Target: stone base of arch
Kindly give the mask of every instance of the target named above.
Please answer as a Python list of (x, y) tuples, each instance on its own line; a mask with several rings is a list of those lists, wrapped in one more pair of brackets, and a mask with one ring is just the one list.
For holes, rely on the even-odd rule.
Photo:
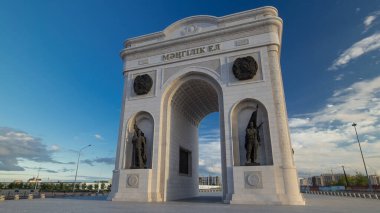
[(298, 192), (293, 195), (285, 194), (284, 190), (282, 190), (283, 186), (282, 184), (284, 180), (282, 176), (283, 171), (280, 167), (272, 166), (236, 166), (233, 168), (234, 186), (234, 194), (232, 195), (231, 204), (242, 204), (265, 205), (305, 205), (305, 202), (302, 196)]
[(114, 201), (119, 201), (142, 202), (151, 202), (151, 197), (149, 187), (148, 188), (152, 173), (152, 169), (126, 169), (118, 171), (114, 171), (114, 178), (117, 178), (112, 181), (119, 185), (117, 192), (111, 192), (107, 199)]

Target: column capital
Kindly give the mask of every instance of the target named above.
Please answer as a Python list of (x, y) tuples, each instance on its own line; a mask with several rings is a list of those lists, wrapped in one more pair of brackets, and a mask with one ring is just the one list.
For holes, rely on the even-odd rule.
[(268, 52), (271, 51), (273, 51), (278, 52), (279, 50), (279, 46), (277, 45), (271, 44), (273, 45), (269, 45), (268, 48)]

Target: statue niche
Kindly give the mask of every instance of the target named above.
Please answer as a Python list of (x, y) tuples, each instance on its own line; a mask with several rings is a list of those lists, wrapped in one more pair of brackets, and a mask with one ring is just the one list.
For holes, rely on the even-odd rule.
[(257, 116), (258, 108), (259, 106), (257, 105), (256, 109), (252, 114), (246, 129), (245, 141), (246, 157), (246, 161), (245, 165), (250, 166), (260, 165), (260, 163), (257, 163), (258, 153), (259, 148), (261, 145), (260, 134), (260, 130), (263, 124), (263, 121), (258, 127), (257, 124)]
[(132, 164), (131, 169), (142, 169), (147, 168), (146, 166), (147, 160), (146, 147), (147, 142), (143, 132), (138, 127), (135, 123), (134, 125), (134, 134), (132, 140), (133, 149), (132, 156)]

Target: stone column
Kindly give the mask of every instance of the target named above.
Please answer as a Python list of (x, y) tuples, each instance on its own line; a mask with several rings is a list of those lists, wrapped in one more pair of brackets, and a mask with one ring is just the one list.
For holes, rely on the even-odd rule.
[(268, 60), (269, 66), (272, 85), (273, 97), (275, 108), (277, 126), (280, 146), (281, 152), (282, 170), (284, 181), (284, 191), (285, 195), (282, 199), (286, 202), (291, 205), (304, 205), (305, 203), (299, 191), (297, 172), (294, 163), (289, 131), (287, 119), (287, 113), (286, 109), (285, 100), (282, 77), (279, 59), (279, 47), (276, 45), (269, 45), (268, 48)]
[(127, 97), (128, 74), (124, 72), (124, 79), (123, 96), (122, 101), (121, 116), (119, 127), (118, 143), (117, 148), (117, 156), (115, 160), (115, 170), (126, 169), (127, 164), (126, 166), (125, 163), (126, 159), (125, 144), (128, 130), (127, 129), (128, 122), (128, 118), (126, 118), (125, 107)]
[(126, 169), (124, 168), (126, 158), (125, 147), (126, 134), (124, 133), (127, 131), (126, 127), (127, 123), (127, 119), (125, 117), (125, 106), (127, 90), (128, 80), (127, 74), (125, 71), (123, 75), (124, 77), (124, 83), (123, 92), (120, 121), (119, 126), (119, 131), (117, 147), (116, 155), (115, 160), (115, 167), (113, 171), (112, 183), (112, 187), (111, 192), (108, 197), (107, 200), (111, 200), (115, 198), (115, 195), (119, 192), (120, 178), (120, 170)]

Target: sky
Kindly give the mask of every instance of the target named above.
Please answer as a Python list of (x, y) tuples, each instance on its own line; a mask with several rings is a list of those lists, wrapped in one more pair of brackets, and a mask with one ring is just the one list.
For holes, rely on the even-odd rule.
[[(92, 146), (82, 150), (78, 180), (111, 179), (116, 150), (123, 87), (122, 64), (119, 54), (126, 39), (159, 31), (178, 20), (189, 16), (200, 15), (222, 16), (267, 5), (275, 6), (284, 22), (281, 55), (281, 63), (291, 135), (295, 161), (300, 177), (323, 173), (339, 173), (343, 164), (348, 173), (364, 172), (363, 166), (352, 122), (356, 123), (369, 174), (380, 173), (380, 130), (380, 1), (321, 0), (257, 1), (238, 0), (148, 1), (121, 1), (83, 0), (79, 1), (35, 0), (0, 0), (0, 181), (25, 180), (38, 175), (44, 180), (73, 180), (79, 149), (88, 145)], [(218, 112), (205, 117), (200, 126), (199, 135), (200, 158), (199, 162), (201, 174), (220, 174), (220, 149)]]

